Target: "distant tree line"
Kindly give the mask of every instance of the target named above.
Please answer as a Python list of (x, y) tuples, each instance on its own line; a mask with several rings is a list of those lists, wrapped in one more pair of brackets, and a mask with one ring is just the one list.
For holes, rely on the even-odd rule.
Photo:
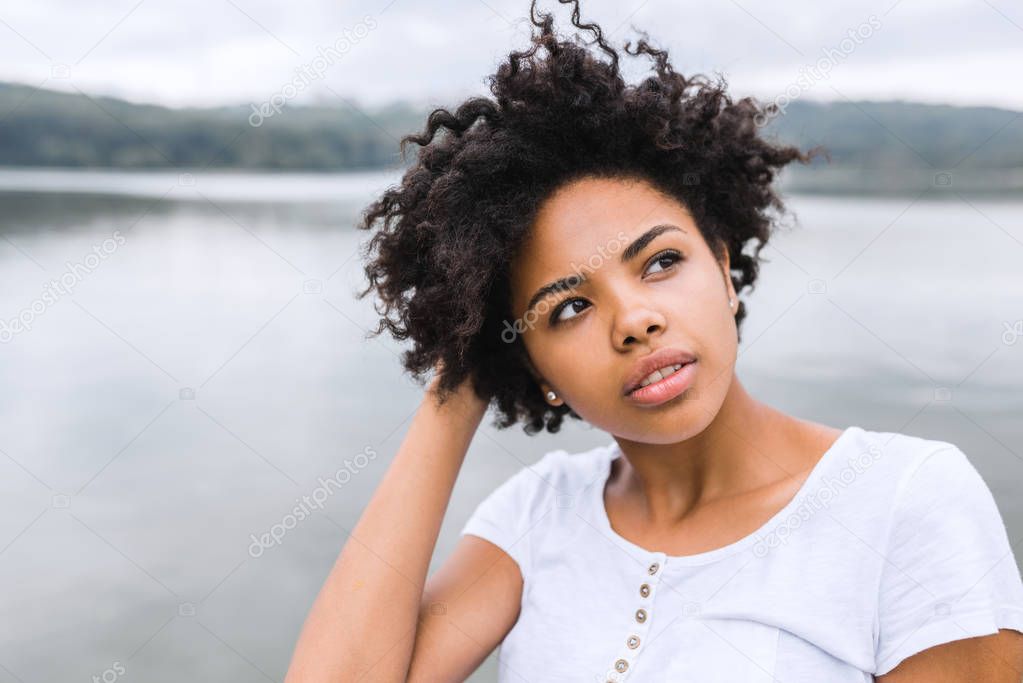
[[(398, 103), (385, 107), (362, 107), (353, 102), (329, 106), (287, 106), (267, 117), (256, 115), (254, 106), (178, 109), (133, 103), (113, 98), (37, 89), (29, 86), (0, 83), (0, 166), (140, 168), (211, 168), (336, 171), (396, 167), (400, 162), (398, 141), (403, 134), (421, 130), (430, 109)], [(898, 169), (971, 168), (996, 169), (1023, 168), (1023, 113), (988, 107), (959, 107), (901, 102), (816, 102), (796, 100), (768, 124), (764, 133), (805, 148), (823, 144), (831, 154), (831, 165), (843, 168)]]

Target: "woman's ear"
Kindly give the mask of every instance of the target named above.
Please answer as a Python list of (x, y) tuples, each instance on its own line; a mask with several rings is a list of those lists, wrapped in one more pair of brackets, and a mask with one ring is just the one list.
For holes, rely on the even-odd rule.
[(730, 254), (727, 244), (718, 237), (715, 243), (717, 247), (714, 251), (714, 255), (720, 266), (724, 279), (726, 289), (726, 293), (729, 299), (737, 298), (734, 288), (734, 284), (731, 276), (730, 263)]
[[(538, 385), (547, 402), (552, 405), (561, 405), (563, 402), (554, 391), (552, 386), (547, 383), (533, 365), (527, 353), (524, 356), (524, 362), (530, 374)], [(555, 398), (551, 399), (549, 395), (553, 391)]]
[(715, 247), (713, 251), (715, 257), (724, 273), (726, 274), (730, 274), (730, 253), (726, 242), (720, 238), (715, 238)]

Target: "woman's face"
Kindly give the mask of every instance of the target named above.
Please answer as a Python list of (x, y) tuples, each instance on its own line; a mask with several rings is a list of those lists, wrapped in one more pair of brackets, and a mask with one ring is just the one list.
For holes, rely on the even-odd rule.
[[(718, 262), (684, 206), (643, 181), (589, 177), (563, 186), (541, 206), (528, 241), (511, 265), (512, 310), (516, 318), (514, 327), (520, 334), (545, 395), (548, 389), (558, 394), (552, 405), (566, 403), (587, 422), (618, 437), (645, 443), (674, 443), (700, 433), (719, 411), (731, 382), (737, 352), (736, 305), (728, 304), (735, 293), (728, 274), (728, 255)], [(668, 348), (689, 352), (697, 360), (658, 387), (648, 387), (646, 401), (625, 394), (638, 361), (653, 352)], [(542, 287), (566, 277), (569, 285), (543, 294)]]

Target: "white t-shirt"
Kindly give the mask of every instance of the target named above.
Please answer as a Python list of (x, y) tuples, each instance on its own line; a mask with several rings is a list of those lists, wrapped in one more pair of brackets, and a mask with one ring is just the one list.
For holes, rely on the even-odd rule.
[(558, 449), (513, 475), (479, 504), (461, 531), (490, 540), (517, 561), (524, 579), (520, 617), (499, 647), (499, 681), (647, 681), (833, 683), (873, 681), (916, 652), (952, 640), (996, 633), (1000, 627), (1023, 631), (1023, 583), (998, 509), (987, 485), (961, 450), (949, 442), (848, 427), (817, 464), (792, 500), (755, 533), (717, 549), (684, 557), (642, 548), (618, 535), (611, 527), (602, 498), (612, 459), (623, 456), (615, 441), (576, 455)]

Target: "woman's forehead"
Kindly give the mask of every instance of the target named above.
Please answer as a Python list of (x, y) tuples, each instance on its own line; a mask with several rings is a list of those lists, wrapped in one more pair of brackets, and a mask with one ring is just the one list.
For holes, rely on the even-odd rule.
[(560, 189), (542, 204), (531, 227), (529, 238), (524, 243), (516, 264), (521, 275), (545, 273), (553, 268), (561, 270), (567, 264), (584, 262), (607, 251), (619, 250), (653, 227), (662, 224), (670, 224), (678, 227), (674, 237), (685, 239), (697, 236), (696, 226), (689, 212), (678, 200), (667, 196), (643, 181), (595, 178), (586, 178), (572, 183)]
[(536, 298), (535, 292), (547, 285), (583, 272), (593, 273), (610, 264), (617, 264), (631, 249), (635, 251), (658, 241), (689, 242), (693, 247), (700, 239), (699, 232), (690, 214), (682, 204), (644, 183), (614, 181), (598, 179), (577, 182), (560, 190), (541, 206), (529, 236), (512, 264), (513, 305), (517, 310), (527, 307), (527, 300)]

